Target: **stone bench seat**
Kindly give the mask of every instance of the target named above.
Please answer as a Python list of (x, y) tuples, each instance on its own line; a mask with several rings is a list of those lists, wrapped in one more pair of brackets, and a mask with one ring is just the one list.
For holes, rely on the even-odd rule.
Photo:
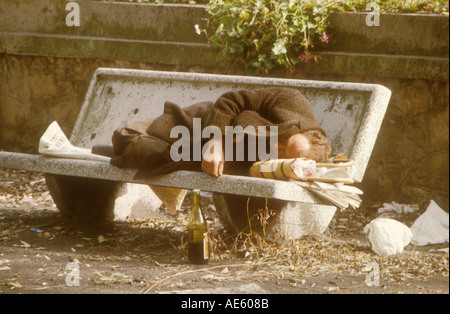
[(107, 162), (62, 158), (49, 157), (38, 155), (4, 152), (0, 152), (0, 165), (5, 168), (18, 169), (49, 174), (88, 178), (166, 187), (173, 187), (185, 189), (192, 189), (194, 187), (203, 191), (228, 194), (245, 195), (258, 197), (273, 198), (288, 201), (311, 203), (317, 198), (302, 187), (290, 182), (242, 176), (228, 175), (224, 175), (218, 178), (213, 177), (201, 172), (187, 171), (177, 171), (164, 175), (148, 179), (134, 179), (137, 170), (132, 169), (123, 169), (112, 166)]
[[(300, 90), (309, 101), (318, 120), (326, 129), (335, 153), (342, 153), (355, 161), (352, 170), (354, 181), (361, 182), (366, 168), (391, 95), (391, 91), (381, 85), (300, 80), (171, 72), (100, 68), (94, 74), (70, 138), (72, 145), (89, 149), (96, 145), (110, 145), (113, 131), (132, 122), (159, 116), (162, 112), (165, 101), (170, 101), (185, 107), (201, 101), (215, 101), (220, 95), (231, 90), (254, 89), (275, 86), (283, 86)], [(45, 173), (48, 187), (55, 203), (63, 215), (91, 220), (98, 219), (116, 220), (126, 218), (138, 207), (148, 210), (159, 208), (161, 202), (147, 185), (186, 189), (198, 189), (211, 192), (219, 217), (228, 231), (237, 232), (245, 227), (246, 208), (240, 205), (249, 197), (268, 201), (267, 205), (278, 212), (275, 221), (271, 226), (271, 230), (285, 238), (294, 239), (303, 235), (323, 232), (335, 213), (336, 207), (299, 186), (290, 182), (240, 176), (223, 175), (217, 179), (200, 172), (179, 171), (149, 179), (134, 179), (136, 170), (117, 168), (106, 162), (49, 157), (23, 153), (0, 152), (0, 168), (11, 168)]]

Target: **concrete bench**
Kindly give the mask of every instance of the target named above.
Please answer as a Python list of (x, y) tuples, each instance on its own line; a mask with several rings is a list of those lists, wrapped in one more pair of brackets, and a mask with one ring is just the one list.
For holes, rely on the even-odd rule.
[[(184, 107), (202, 101), (213, 101), (226, 92), (232, 90), (261, 88), (271, 86), (284, 86), (300, 90), (310, 102), (319, 121), (327, 130), (335, 153), (343, 153), (354, 160), (353, 175), (356, 182), (361, 182), (367, 165), (392, 92), (383, 86), (365, 84), (233, 76), (186, 73), (99, 68), (93, 76), (87, 94), (70, 138), (72, 144), (79, 147), (90, 148), (97, 144), (111, 144), (112, 131), (131, 122), (162, 115), (164, 101), (172, 101)], [(48, 187), (56, 205), (64, 216), (94, 220), (103, 219), (111, 220), (123, 219), (139, 209), (150, 211), (160, 207), (161, 202), (147, 185), (187, 189), (198, 189), (211, 192), (219, 217), (226, 228), (232, 232), (237, 232), (248, 223), (241, 218), (247, 216), (245, 208), (236, 208), (235, 202), (250, 197), (261, 200), (269, 200), (269, 206), (277, 210), (278, 214), (270, 231), (288, 238), (297, 238), (305, 234), (321, 233), (325, 230), (335, 213), (336, 207), (295, 184), (290, 182), (230, 175), (214, 178), (200, 172), (180, 171), (149, 179), (134, 179), (136, 170), (116, 168), (105, 162), (46, 157), (40, 155), (0, 152), (0, 167), (26, 170), (45, 173)]]

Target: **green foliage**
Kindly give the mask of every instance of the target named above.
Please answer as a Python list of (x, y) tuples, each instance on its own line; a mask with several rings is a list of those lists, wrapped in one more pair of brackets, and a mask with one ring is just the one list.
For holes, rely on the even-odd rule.
[[(299, 61), (310, 61), (310, 50), (321, 43), (326, 43), (328, 39), (326, 32), (326, 20), (329, 13), (330, 1), (318, 0), (283, 0), (279, 1), (267, 0), (211, 0), (207, 10), (212, 15), (209, 28), (206, 32), (212, 45), (220, 50), (218, 61), (234, 68), (242, 67), (246, 70), (252, 70), (268, 72), (276, 66), (280, 64), (291, 70)], [(209, 29), (213, 29), (214, 33), (208, 34)]]
[(302, 62), (316, 62), (318, 57), (313, 55), (315, 51), (326, 49), (329, 39), (329, 33), (327, 19), (330, 13), (334, 11), (365, 11), (368, 2), (375, 2), (379, 5), (382, 12), (416, 12), (420, 10), (433, 11), (448, 11), (448, 1), (393, 0), (387, 1), (337, 0), (333, 1), (315, 0), (211, 0), (207, 8), (211, 16), (208, 22), (208, 26), (204, 31), (208, 38), (211, 46), (218, 50), (217, 60), (230, 70), (243, 69), (247, 72), (268, 72), (280, 65), (293, 72), (297, 63)]
[(411, 0), (295, 0), (107, 0), (114, 2), (169, 3), (207, 4), (207, 10), (211, 16), (208, 21), (208, 26), (203, 31), (206, 35), (212, 48), (218, 50), (217, 61), (230, 70), (244, 69), (246, 72), (267, 73), (277, 67), (281, 66), (293, 72), (297, 63), (316, 62), (318, 57), (315, 52), (326, 49), (332, 34), (327, 21), (329, 14), (336, 11), (345, 12), (366, 12), (366, 3), (373, 2), (378, 4), (381, 12), (422, 13), (449, 13), (449, 1)]

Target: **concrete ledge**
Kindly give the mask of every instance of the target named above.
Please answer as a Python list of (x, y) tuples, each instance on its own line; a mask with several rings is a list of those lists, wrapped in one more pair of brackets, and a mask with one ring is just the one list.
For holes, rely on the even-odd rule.
[(76, 58), (99, 58), (107, 60), (122, 60), (165, 64), (206, 65), (215, 65), (215, 53), (208, 48), (206, 38), (196, 34), (194, 25), (204, 23), (207, 16), (203, 6), (179, 5), (161, 5), (88, 1), (77, 1), (80, 8), (80, 26), (67, 26), (66, 17), (69, 13), (66, 9), (67, 1), (53, 0), (43, 0), (35, 1), (23, 0), (11, 1), (7, 0), (0, 2), (0, 53)]
[(380, 14), (380, 26), (367, 26), (366, 21), (367, 13), (341, 12), (330, 15), (329, 22), (334, 30), (330, 42), (333, 51), (369, 54), (416, 56), (443, 57), (448, 57), (449, 53), (449, 17), (444, 15), (414, 14)]
[(206, 43), (194, 43), (125, 39), (72, 35), (46, 34), (23, 32), (0, 32), (0, 53), (57, 57), (94, 59), (99, 58), (107, 60), (122, 60), (153, 63), (195, 65), (212, 66), (216, 65), (215, 60), (216, 56), (211, 49), (208, 48)]
[(83, 0), (78, 0), (80, 24), (79, 26), (67, 26), (65, 17), (71, 12), (66, 10), (66, 4), (70, 1), (52, 0), (1, 0), (0, 5), (0, 31), (9, 31), (52, 35), (81, 36), (124, 39), (132, 40), (205, 43), (205, 38), (196, 34), (194, 25), (205, 23), (203, 19), (208, 16), (203, 6), (194, 5), (148, 4)]
[(318, 54), (320, 59), (316, 64), (303, 64), (298, 66), (299, 72), (306, 73), (325, 73), (323, 74), (337, 73), (347, 75), (360, 75), (376, 77), (402, 78), (405, 79), (419, 79), (448, 80), (449, 74), (449, 61), (448, 57), (443, 58), (438, 57), (393, 55), (345, 52), (323, 52)]
[[(209, 16), (202, 5), (163, 5), (85, 1), (78, 1), (80, 8), (80, 26), (67, 26), (65, 20), (68, 13), (65, 9), (67, 1), (51, 0), (2, 0), (0, 4), (0, 53), (71, 58), (100, 58), (106, 60), (124, 60), (174, 65), (183, 64), (187, 65), (216, 66), (216, 52), (208, 48), (206, 37), (195, 34), (194, 24), (204, 25)], [(339, 74), (353, 74), (405, 78), (419, 78), (445, 80), (449, 74), (448, 56), (449, 52), (449, 16), (405, 14), (381, 14), (379, 27), (368, 27), (365, 23), (366, 13), (333, 13), (330, 17), (330, 23), (333, 30), (332, 40), (329, 46), (330, 51), (322, 53), (322, 60), (316, 64), (299, 65), (299, 72)]]

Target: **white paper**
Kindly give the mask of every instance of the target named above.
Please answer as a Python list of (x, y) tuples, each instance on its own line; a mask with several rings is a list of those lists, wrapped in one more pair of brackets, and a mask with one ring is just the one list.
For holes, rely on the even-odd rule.
[(411, 228), (413, 235), (412, 242), (417, 245), (422, 246), (420, 245), (436, 244), (440, 243), (449, 242), (449, 214), (442, 210), (432, 199), (426, 211), (420, 216), (417, 219), (414, 223)]
[(345, 209), (349, 207), (355, 208), (359, 208), (362, 201), (359, 195), (363, 194), (363, 191), (355, 187), (345, 185), (342, 183), (326, 183), (317, 181), (313, 182), (303, 181), (291, 180), (289, 181), (303, 187), (325, 199), (341, 209)]
[(319, 182), (319, 181), (314, 183), (324, 190), (337, 190), (343, 192), (351, 193), (361, 195), (363, 194), (363, 191), (353, 186), (349, 186), (342, 183), (331, 183)]
[(99, 161), (104, 161), (109, 162), (111, 158), (95, 154), (92, 154), (90, 149), (76, 147), (71, 144), (60, 127), (56, 121), (53, 121), (49, 126), (45, 132), (40, 139), (39, 144), (39, 153), (43, 155), (55, 157), (69, 158), (78, 159), (85, 159)]
[(389, 256), (403, 252), (404, 247), (408, 245), (411, 242), (412, 234), (411, 230), (404, 224), (392, 219), (379, 218), (370, 222), (369, 224), (365, 226), (364, 231), (373, 251), (381, 256)]
[(292, 170), (299, 180), (305, 180), (331, 182), (352, 183), (354, 182), (351, 173), (351, 167), (327, 167), (319, 166), (314, 160), (310, 160), (302, 158), (297, 158), (291, 165)]

